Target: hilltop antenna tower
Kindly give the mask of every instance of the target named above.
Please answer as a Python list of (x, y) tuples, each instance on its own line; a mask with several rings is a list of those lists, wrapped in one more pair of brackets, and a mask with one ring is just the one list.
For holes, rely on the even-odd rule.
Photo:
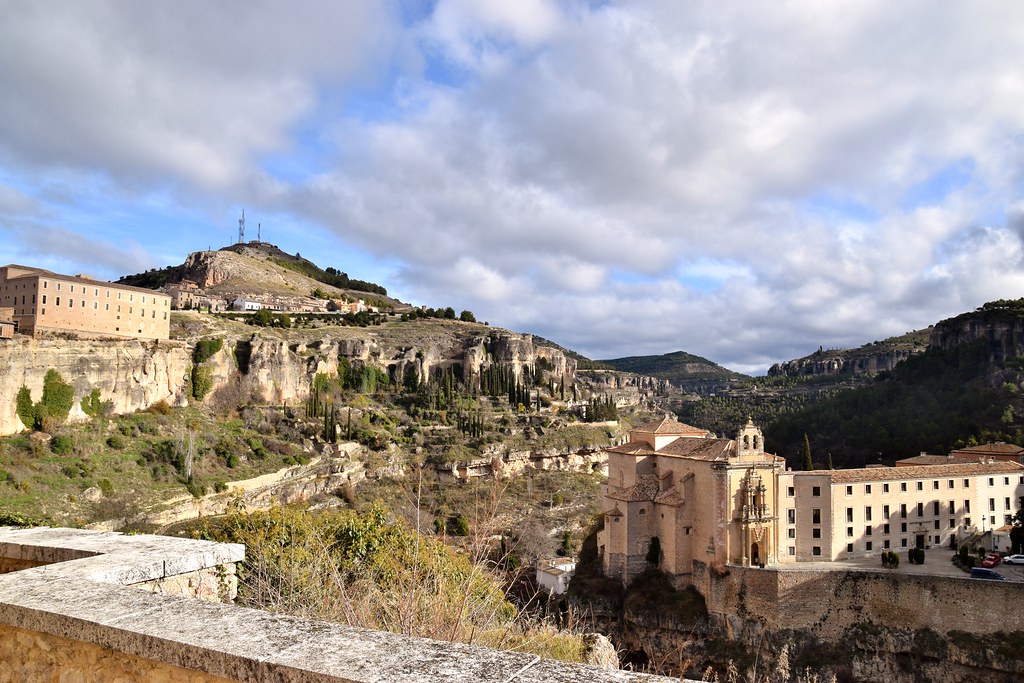
[(262, 242), (261, 235), (261, 223), (258, 223), (258, 227), (257, 240), (258, 242)]
[(238, 222), (239, 224), (238, 239), (238, 243), (244, 243), (245, 235), (245, 219), (244, 210), (243, 208), (241, 217)]

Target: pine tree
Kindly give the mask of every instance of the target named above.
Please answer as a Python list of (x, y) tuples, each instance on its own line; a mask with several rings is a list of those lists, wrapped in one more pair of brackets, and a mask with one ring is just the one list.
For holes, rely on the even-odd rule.
[(834, 469), (831, 452), (828, 453), (827, 464), (827, 469), (830, 470), (834, 470)]
[(804, 436), (802, 456), (803, 471), (814, 471), (809, 440), (807, 435), (805, 432)]

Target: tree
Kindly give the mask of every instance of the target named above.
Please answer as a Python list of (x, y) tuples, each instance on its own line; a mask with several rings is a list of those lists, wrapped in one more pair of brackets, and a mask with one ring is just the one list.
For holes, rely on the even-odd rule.
[(802, 459), (803, 471), (814, 471), (809, 440), (807, 435), (805, 432), (803, 442)]
[(460, 314), (459, 319), (464, 322), (476, 323), (476, 319), (474, 315), (471, 311), (467, 310), (463, 310)]
[(453, 308), (449, 306), (444, 309), (443, 314), (443, 318), (453, 320), (457, 317)]
[(1024, 495), (1018, 499), (1018, 511), (1013, 515), (1012, 528), (1010, 532), (1010, 537), (1012, 548), (1012, 554), (1018, 554), (1024, 551)]
[(833, 470), (835, 469), (833, 465), (832, 456), (831, 452), (828, 453), (827, 464), (827, 469), (829, 470)]

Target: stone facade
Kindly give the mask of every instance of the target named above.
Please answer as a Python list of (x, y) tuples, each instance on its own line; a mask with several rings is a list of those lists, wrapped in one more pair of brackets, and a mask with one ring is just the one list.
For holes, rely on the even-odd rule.
[(88, 278), (63, 275), (35, 268), (14, 265), (0, 266), (0, 306), (13, 308), (19, 332), (36, 336), (57, 333), (66, 333), (94, 337), (121, 337), (165, 340), (169, 338), (170, 297), (154, 291), (93, 280)]
[(784, 459), (765, 452), (762, 431), (749, 421), (739, 430), (736, 439), (721, 439), (705, 431), (666, 418), (632, 430), (627, 444), (609, 449), (609, 479), (606, 492), (605, 526), (598, 541), (606, 574), (626, 581), (653, 565), (688, 583), (695, 559), (718, 566), (734, 563), (744, 565), (776, 562), (778, 554), (776, 492), (778, 476), (784, 468)]

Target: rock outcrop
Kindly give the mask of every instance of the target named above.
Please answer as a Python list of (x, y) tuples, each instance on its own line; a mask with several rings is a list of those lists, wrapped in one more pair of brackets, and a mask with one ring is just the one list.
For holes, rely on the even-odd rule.
[(854, 349), (821, 349), (805, 357), (772, 365), (768, 372), (768, 376), (839, 376), (872, 375), (891, 370), (900, 362), (927, 349), (929, 345), (929, 334), (933, 328), (911, 332), (905, 335), (867, 344)]
[(16, 396), (22, 385), (29, 389), (35, 402), (42, 396), (43, 380), (48, 370), (55, 369), (75, 390), (75, 403), (68, 419), (85, 419), (78, 401), (95, 389), (99, 389), (101, 401), (111, 401), (114, 413), (125, 413), (143, 409), (159, 401), (174, 405), (185, 404), (192, 349), (188, 343), (169, 341), (115, 341), (39, 340), (18, 336), (14, 340), (0, 341), (0, 434), (15, 433), (25, 428), (16, 412)]

